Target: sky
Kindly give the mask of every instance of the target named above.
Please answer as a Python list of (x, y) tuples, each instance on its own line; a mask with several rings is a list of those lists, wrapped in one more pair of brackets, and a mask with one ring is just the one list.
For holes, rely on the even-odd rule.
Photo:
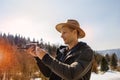
[(0, 33), (13, 34), (13, 35), (17, 34), (27, 37), (25, 38), (30, 37), (31, 39), (36, 38), (34, 39), (39, 40), (42, 38), (44, 42), (49, 42), (52, 44), (60, 44), (58, 45), (64, 44), (64, 42), (61, 37), (61, 35), (60, 33), (56, 31), (55, 27), (58, 23), (62, 23), (67, 21), (67, 19), (76, 19), (80, 23), (80, 27), (85, 31), (86, 35), (83, 39), (79, 39), (79, 41), (82, 41), (87, 43), (92, 49), (96, 50), (100, 50), (111, 49), (120, 48), (120, 22), (120, 0), (0, 0)]

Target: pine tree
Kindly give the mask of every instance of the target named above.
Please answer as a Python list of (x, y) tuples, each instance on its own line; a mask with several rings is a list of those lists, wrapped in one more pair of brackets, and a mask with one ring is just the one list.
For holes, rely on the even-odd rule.
[(110, 65), (112, 70), (116, 69), (118, 64), (117, 63), (118, 61), (117, 56), (114, 52), (111, 57)]
[(106, 59), (104, 58), (106, 57), (103, 57), (101, 63), (101, 69), (99, 70), (106, 72), (108, 69), (109, 71), (108, 63)]
[(105, 57), (106, 61), (107, 59), (108, 65), (110, 61), (110, 57), (109, 54), (106, 54)]

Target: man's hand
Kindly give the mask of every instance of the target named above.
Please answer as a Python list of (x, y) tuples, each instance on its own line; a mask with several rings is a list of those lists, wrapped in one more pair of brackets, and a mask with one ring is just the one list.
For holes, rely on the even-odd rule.
[(35, 46), (32, 46), (30, 47), (26, 50), (28, 54), (33, 55), (31, 56), (37, 57), (36, 52)]
[(44, 50), (44, 49), (37, 47), (36, 50), (36, 55), (41, 59), (44, 57), (47, 52), (47, 51)]
[(41, 47), (35, 46), (37, 47), (34, 46), (32, 46), (26, 50), (27, 52), (28, 53), (35, 57), (39, 57), (41, 60), (47, 52), (48, 51), (44, 51), (46, 50), (39, 48)]

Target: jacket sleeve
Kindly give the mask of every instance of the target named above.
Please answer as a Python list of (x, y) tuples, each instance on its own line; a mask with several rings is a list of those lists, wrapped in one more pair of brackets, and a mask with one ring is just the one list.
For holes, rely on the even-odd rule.
[[(82, 73), (84, 73), (85, 69), (89, 66), (92, 66), (90, 63), (92, 59), (93, 53), (94, 52), (90, 49), (86, 49), (86, 50), (81, 51), (78, 53), (77, 54), (75, 57), (75, 58), (74, 62), (69, 65), (70, 64), (66, 64), (59, 61), (54, 58), (53, 58), (48, 54), (45, 55), (42, 60), (44, 64), (50, 68), (53, 72), (62, 78), (66, 80), (77, 80), (84, 76)], [(83, 55), (80, 55), (81, 54)]]
[(51, 72), (51, 70), (46, 66), (44, 64), (38, 57), (35, 57), (37, 64), (40, 70), (43, 74), (45, 77), (49, 77)]

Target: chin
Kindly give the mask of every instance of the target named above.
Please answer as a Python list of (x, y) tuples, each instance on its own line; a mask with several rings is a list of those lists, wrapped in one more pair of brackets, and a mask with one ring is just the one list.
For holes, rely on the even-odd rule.
[(64, 40), (64, 44), (68, 44), (68, 42)]
[(64, 43), (65, 44), (66, 44), (65, 40)]

